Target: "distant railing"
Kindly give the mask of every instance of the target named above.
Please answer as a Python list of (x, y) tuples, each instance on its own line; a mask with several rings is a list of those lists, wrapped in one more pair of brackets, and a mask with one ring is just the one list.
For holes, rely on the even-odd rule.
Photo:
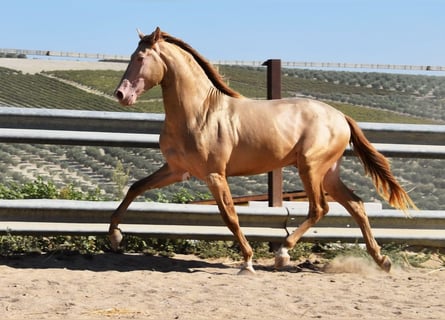
[[(158, 140), (165, 116), (160, 114), (125, 113), (4, 107), (0, 109), (0, 143), (33, 143), (67, 145), (84, 145), (159, 148)], [(106, 234), (108, 218), (119, 203), (116, 202), (102, 202), (51, 200), (0, 200), (0, 233), (25, 234)], [(206, 205), (183, 205), (148, 203), (132, 203), (122, 228), (127, 233), (156, 237), (203, 239), (232, 239), (230, 232), (224, 227), (216, 206)], [(372, 143), (384, 154), (396, 157), (445, 159), (445, 126), (371, 123), (358, 123)], [(445, 247), (445, 211), (411, 211), (411, 218), (406, 218), (402, 212), (395, 210), (383, 210), (379, 205), (367, 204), (370, 218), (376, 238), (381, 242), (401, 242), (416, 245)], [(277, 208), (259, 207), (253, 203), (248, 207), (237, 207), (242, 227), (249, 238), (264, 241), (280, 241), (302, 221), (307, 213), (307, 204), (287, 203)], [(331, 203), (331, 212), (304, 236), (306, 241), (361, 241), (361, 233), (345, 210)]]
[(4, 49), (0, 49), (0, 53), (6, 55), (22, 56), (20, 55), (31, 56), (40, 56), (57, 57), (74, 58), (81, 59), (104, 60), (129, 61), (130, 56), (120, 55), (115, 55), (95, 53), (64, 52), (63, 51), (41, 50), (16, 49), (2, 48)]
[[(282, 61), (282, 67), (289, 68), (324, 68), (347, 69), (383, 69), (392, 70), (415, 71), (445, 71), (445, 66), (421, 65), (406, 65), (384, 64), (356, 63), (330, 62), (318, 62), (296, 61)], [(93, 53), (68, 52), (48, 50), (36, 50), (0, 48), (0, 53), (6, 55), (11, 54), (17, 56), (21, 55), (32, 56), (40, 56), (61, 57), (83, 59), (101, 60), (120, 61), (124, 62), (129, 61), (130, 57), (125, 55), (120, 55)], [(263, 61), (229, 60), (215, 60), (211, 62), (216, 65), (228, 65), (249, 66), (258, 67), (263, 65)]]
[[(318, 62), (296, 61), (282, 61), (281, 66), (284, 68), (306, 68), (323, 69), (327, 68), (338, 69), (373, 69), (388, 70), (411, 71), (445, 71), (445, 66), (417, 65), (405, 65), (383, 64), (355, 63), (329, 62)], [(262, 66), (263, 62), (261, 61), (226, 60), (216, 60), (211, 62), (216, 65), (227, 65), (248, 66), (257, 67)]]

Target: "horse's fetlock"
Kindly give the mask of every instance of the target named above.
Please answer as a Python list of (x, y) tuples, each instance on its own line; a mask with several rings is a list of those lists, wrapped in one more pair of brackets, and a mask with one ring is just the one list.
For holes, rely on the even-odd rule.
[(110, 241), (111, 247), (114, 250), (112, 251), (117, 251), (121, 242), (123, 238), (123, 236), (119, 228), (112, 228), (114, 229), (110, 229), (109, 234), (108, 236)]
[(296, 243), (291, 239), (290, 240), (290, 236), (286, 238), (283, 245), (282, 249), (286, 249), (286, 251), (290, 250), (291, 249), (295, 246)]
[(289, 264), (291, 259), (289, 254), (288, 252), (288, 248), (282, 246), (277, 250), (275, 252), (275, 263), (274, 268), (276, 269), (280, 269), (284, 267)]

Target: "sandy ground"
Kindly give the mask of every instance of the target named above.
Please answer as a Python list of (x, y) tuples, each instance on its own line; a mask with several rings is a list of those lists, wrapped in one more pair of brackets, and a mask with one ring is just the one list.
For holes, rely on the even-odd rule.
[(445, 271), (438, 269), (411, 268), (407, 270), (397, 269), (388, 274), (378, 270), (367, 261), (356, 258), (332, 261), (329, 271), (317, 272), (307, 269), (297, 272), (296, 263), (287, 271), (274, 272), (271, 267), (272, 261), (263, 261), (256, 264), (257, 274), (253, 276), (238, 276), (238, 265), (229, 261), (202, 260), (192, 255), (178, 255), (172, 258), (138, 255), (103, 254), (91, 257), (78, 255), (68, 256), (44, 255), (13, 258), (0, 258), (0, 309), (1, 319), (192, 319), (402, 319), (445, 319)]
[(60, 60), (42, 59), (24, 59), (4, 58), (0, 58), (0, 67), (3, 67), (21, 71), (24, 73), (35, 74), (43, 71), (66, 70), (120, 70), (124, 71), (129, 63), (100, 62), (90, 61)]

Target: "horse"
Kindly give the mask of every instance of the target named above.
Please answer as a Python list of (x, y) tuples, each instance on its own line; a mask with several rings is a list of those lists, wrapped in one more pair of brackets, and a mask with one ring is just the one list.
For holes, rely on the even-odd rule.
[(270, 100), (256, 100), (247, 98), (230, 88), (210, 62), (184, 41), (156, 28), (149, 36), (138, 30), (139, 43), (114, 94), (121, 105), (132, 106), (141, 94), (157, 85), (161, 85), (165, 114), (165, 121), (159, 139), (160, 149), (166, 161), (161, 168), (150, 175), (132, 184), (123, 200), (111, 216), (109, 238), (113, 249), (117, 249), (122, 239), (122, 234), (118, 226), (132, 201), (145, 191), (182, 181), (193, 176), (205, 182), (216, 202), (223, 220), (239, 243), (244, 260), (240, 272), (255, 273), (252, 262), (253, 251), (241, 229), (227, 180), (229, 176), (251, 175), (263, 173), (287, 166), (296, 166), (309, 202), (308, 216), (295, 231), (285, 238), (275, 251), (275, 268), (280, 269), (290, 262), (288, 250), (292, 249), (305, 232), (320, 220), (329, 210), (326, 192), (349, 212), (360, 228), (366, 244), (367, 250), (378, 266), (389, 273), (392, 261), (380, 252), (380, 248), (372, 233), (362, 200), (340, 180), (340, 162), (344, 152), (349, 144), (364, 166), (365, 172), (369, 174), (379, 194), (392, 206), (406, 212), (410, 207), (415, 208), (415, 204), (393, 175), (388, 160), (373, 147), (355, 121), (328, 104), (313, 99), (297, 98)]

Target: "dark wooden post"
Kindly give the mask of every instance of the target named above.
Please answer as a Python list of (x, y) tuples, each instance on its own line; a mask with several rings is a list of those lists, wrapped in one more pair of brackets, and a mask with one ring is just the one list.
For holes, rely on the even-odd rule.
[[(277, 59), (269, 59), (262, 64), (267, 66), (267, 99), (281, 99), (281, 60)], [(269, 206), (273, 207), (282, 206), (282, 169), (278, 168), (268, 173), (268, 198)]]

